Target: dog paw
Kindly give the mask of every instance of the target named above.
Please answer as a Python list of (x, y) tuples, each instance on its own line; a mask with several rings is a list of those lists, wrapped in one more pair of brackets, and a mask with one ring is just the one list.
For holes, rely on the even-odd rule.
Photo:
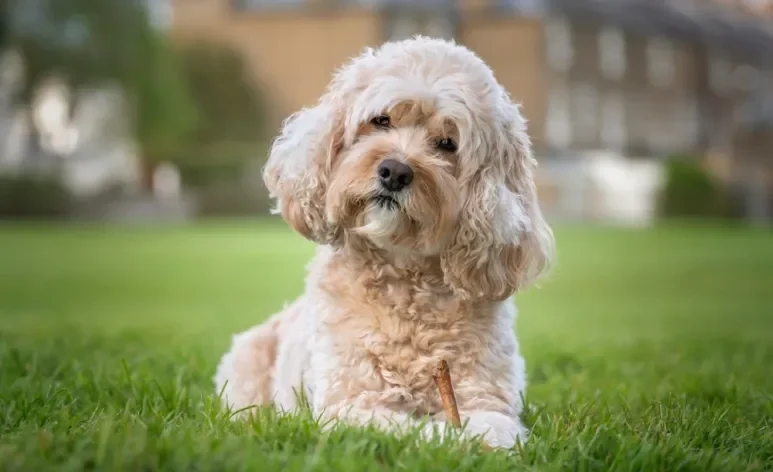
[(497, 412), (477, 412), (469, 416), (469, 420), (465, 426), (464, 433), (467, 437), (472, 437), (480, 439), (487, 445), (492, 448), (498, 448), (510, 449), (516, 446), (516, 444), (524, 444), (528, 438), (528, 430), (517, 420)]

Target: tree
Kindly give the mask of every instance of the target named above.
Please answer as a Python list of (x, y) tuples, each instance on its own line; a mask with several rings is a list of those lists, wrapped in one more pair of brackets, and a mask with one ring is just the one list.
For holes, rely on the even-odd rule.
[(3, 42), (4, 49), (9, 46), (20, 52), (25, 62), (25, 88), (19, 99), (28, 103), (39, 84), (51, 76), (59, 76), (76, 92), (72, 95), (77, 99), (80, 90), (105, 84), (116, 84), (123, 90), (128, 104), (133, 131), (142, 153), (143, 162), (147, 170), (151, 170), (156, 163), (175, 153), (195, 124), (197, 115), (173, 49), (165, 35), (150, 24), (143, 0), (4, 0), (3, 21), (7, 34)]
[(173, 160), (181, 168), (184, 180), (191, 184), (205, 184), (221, 179), (232, 179), (244, 170), (244, 165), (257, 155), (266, 138), (264, 134), (266, 126), (264, 98), (241, 56), (229, 47), (214, 43), (193, 43), (181, 48), (179, 56), (186, 83), (198, 113), (198, 118), (188, 141), (178, 149), (178, 156)]

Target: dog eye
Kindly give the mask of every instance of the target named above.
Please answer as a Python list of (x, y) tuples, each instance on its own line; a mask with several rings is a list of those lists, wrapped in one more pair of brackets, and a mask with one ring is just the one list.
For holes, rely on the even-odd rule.
[(371, 122), (373, 125), (379, 128), (383, 128), (385, 129), (390, 127), (390, 119), (387, 115), (382, 115), (372, 119)]
[(448, 138), (444, 138), (437, 141), (436, 145), (438, 149), (449, 152), (455, 152), (457, 149), (457, 145), (452, 139)]

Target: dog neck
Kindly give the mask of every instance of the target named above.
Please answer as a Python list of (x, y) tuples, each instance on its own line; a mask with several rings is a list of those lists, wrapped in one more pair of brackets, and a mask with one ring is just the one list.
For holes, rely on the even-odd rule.
[(336, 258), (348, 264), (357, 270), (366, 270), (378, 275), (378, 278), (423, 281), (439, 287), (443, 285), (443, 273), (441, 267), (439, 255), (425, 255), (414, 251), (382, 248), (365, 238), (359, 237), (352, 237), (336, 253)]
[(363, 251), (363, 247), (346, 245), (336, 248), (320, 247), (311, 272), (311, 284), (349, 312), (360, 313), (379, 313), (387, 317), (398, 317), (406, 321), (428, 323), (438, 326), (446, 326), (473, 317), (482, 323), (491, 314), (496, 303), (466, 300), (457, 295), (444, 280), (439, 257), (416, 257), (410, 260), (370, 245), (370, 251)]

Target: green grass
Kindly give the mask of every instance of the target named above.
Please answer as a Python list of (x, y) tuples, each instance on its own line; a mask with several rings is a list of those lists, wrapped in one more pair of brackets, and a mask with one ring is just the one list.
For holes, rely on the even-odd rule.
[(0, 470), (290, 470), (640, 470), (763, 470), (773, 467), (773, 233), (702, 225), (639, 230), (564, 228), (558, 230), (559, 266), (542, 288), (521, 295), (518, 328), (530, 380), (526, 420), (534, 429), (527, 447), (513, 453), (480, 451), (472, 444), (416, 444), (409, 438), (394, 438), (380, 432), (341, 428), (324, 435), (310, 416), (279, 417), (266, 410), (254, 423), (232, 423), (217, 405), (211, 379), (217, 361), (229, 343), (231, 334), (258, 322), (302, 290), (304, 266), (313, 248), (279, 224), (260, 222), (202, 224), (185, 228), (88, 228), (0, 225)]

